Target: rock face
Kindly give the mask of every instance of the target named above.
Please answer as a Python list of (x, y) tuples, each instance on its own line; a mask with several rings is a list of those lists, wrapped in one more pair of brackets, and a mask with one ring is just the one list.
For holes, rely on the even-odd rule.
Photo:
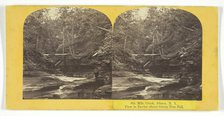
[(54, 68), (53, 63), (50, 61), (40, 53), (32, 49), (27, 49), (29, 48), (25, 49), (24, 50), (24, 69), (25, 71), (34, 70), (40, 70), (51, 71), (48, 69), (50, 69)]

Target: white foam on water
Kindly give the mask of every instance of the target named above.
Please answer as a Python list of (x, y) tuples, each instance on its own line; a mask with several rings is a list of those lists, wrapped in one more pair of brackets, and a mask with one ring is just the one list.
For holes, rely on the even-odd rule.
[(161, 78), (150, 76), (151, 77), (138, 76), (135, 78), (143, 79), (150, 82), (154, 82), (159, 83), (163, 81), (173, 81), (176, 79), (170, 78)]
[(62, 81), (69, 82), (77, 81), (84, 80), (87, 78), (74, 77), (60, 76), (52, 76), (52, 78), (56, 78)]

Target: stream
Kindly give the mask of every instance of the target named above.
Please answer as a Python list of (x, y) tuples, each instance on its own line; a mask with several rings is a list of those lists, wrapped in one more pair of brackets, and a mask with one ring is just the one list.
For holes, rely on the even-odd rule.
[(43, 98), (50, 99), (85, 99), (98, 98), (94, 94), (97, 89), (98, 88), (103, 85), (101, 83), (97, 83), (93, 75), (87, 77), (81, 76), (79, 75), (70, 77), (62, 75), (48, 74), (50, 75), (44, 75), (28, 76), (24, 76), (23, 87), (23, 98), (26, 99), (45, 99)]
[(124, 77), (115, 77), (113, 78), (113, 82), (112, 97), (115, 99), (165, 99), (174, 97), (170, 94), (167, 94), (170, 92), (167, 90), (160, 90), (161, 88), (171, 84), (178, 83), (178, 82), (179, 81), (174, 78), (160, 78), (149, 75), (137, 74), (131, 73)]
[[(110, 99), (111, 97), (114, 99), (179, 99), (175, 97), (179, 94), (176, 90), (160, 89), (166, 86), (178, 83), (178, 80), (174, 78), (160, 78), (150, 75), (136, 74), (131, 72), (127, 72), (122, 76), (113, 76), (112, 81), (112, 91), (111, 89), (111, 85), (105, 85), (99, 82), (96, 82), (93, 74), (88, 74), (88, 76), (79, 75), (75, 75), (71, 77), (62, 75), (50, 74), (40, 74), (33, 76), (24, 76), (23, 87), (23, 98), (26, 99), (99, 99), (103, 98)], [(110, 93), (106, 95), (102, 95), (98, 96), (97, 92), (106, 93)]]

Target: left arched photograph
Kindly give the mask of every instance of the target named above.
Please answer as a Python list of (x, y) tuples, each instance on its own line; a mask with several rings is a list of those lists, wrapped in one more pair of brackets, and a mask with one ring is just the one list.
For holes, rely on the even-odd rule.
[(110, 99), (111, 97), (112, 72), (111, 59), (111, 40), (109, 35), (111, 34), (112, 26), (108, 17), (99, 11), (87, 8), (75, 7), (59, 7), (55, 8), (49, 8), (36, 11), (30, 14), (25, 20), (23, 30), (23, 52), (24, 56), (23, 61), (23, 99)]

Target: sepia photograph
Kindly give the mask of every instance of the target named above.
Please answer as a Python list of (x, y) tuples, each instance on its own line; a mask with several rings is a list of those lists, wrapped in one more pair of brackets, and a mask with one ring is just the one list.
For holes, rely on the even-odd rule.
[(112, 27), (110, 21), (107, 16), (98, 11), (92, 9), (75, 7), (62, 7), (56, 8), (42, 9), (32, 13), (26, 19), (24, 25), (24, 53), (23, 66), (24, 70), (23, 75), (23, 99), (110, 99), (112, 92), (111, 86), (112, 80), (111, 52), (111, 47), (109, 39), (107, 36)]
[(41, 9), (30, 14), (24, 22), (23, 39), (23, 99), (119, 99), (174, 100), (202, 100), (202, 27), (198, 18), (190, 12), (174, 8), (156, 7), (148, 7), (135, 9), (124, 12), (117, 17), (115, 22), (111, 22), (109, 18), (103, 13), (93, 9), (77, 7), (58, 7), (54, 8)]
[(202, 98), (202, 49), (202, 29), (201, 24), (197, 17), (190, 13), (179, 9), (159, 7), (152, 7), (148, 8), (141, 8), (125, 12), (120, 15), (115, 22), (114, 33), (112, 48), (114, 50), (112, 64), (113, 68), (112, 77), (112, 98), (117, 99), (139, 99), (162, 100), (201, 100)]

